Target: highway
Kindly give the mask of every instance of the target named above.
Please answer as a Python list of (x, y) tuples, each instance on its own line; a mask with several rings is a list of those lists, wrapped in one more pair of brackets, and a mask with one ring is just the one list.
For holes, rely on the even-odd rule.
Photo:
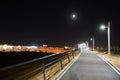
[(120, 80), (120, 74), (116, 72), (112, 67), (111, 69), (111, 66), (106, 63), (103, 59), (98, 56), (95, 52), (91, 51), (87, 51), (82, 53), (81, 54), (72, 65), (67, 71), (67, 69), (63, 70), (62, 74), (61, 74), (58, 76), (57, 76), (55, 80)]

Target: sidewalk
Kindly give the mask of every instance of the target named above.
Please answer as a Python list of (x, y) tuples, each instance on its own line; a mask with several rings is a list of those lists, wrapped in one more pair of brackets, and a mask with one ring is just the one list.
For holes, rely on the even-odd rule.
[(56, 80), (120, 80), (120, 75), (117, 74), (109, 65), (98, 56), (97, 55), (97, 54), (91, 51), (83, 53), (82, 53), (80, 57), (79, 55), (79, 57), (71, 67), (66, 72), (63, 76), (57, 78)]

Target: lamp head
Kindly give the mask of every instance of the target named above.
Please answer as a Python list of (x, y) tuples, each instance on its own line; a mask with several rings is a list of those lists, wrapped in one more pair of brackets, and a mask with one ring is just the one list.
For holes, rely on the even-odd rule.
[(103, 25), (99, 28), (102, 30), (103, 30), (108, 27), (105, 26)]

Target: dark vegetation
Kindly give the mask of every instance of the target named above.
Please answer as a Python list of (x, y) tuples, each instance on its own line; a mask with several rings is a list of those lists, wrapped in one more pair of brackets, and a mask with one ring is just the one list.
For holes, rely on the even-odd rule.
[(0, 52), (0, 68), (7, 66), (8, 66), (20, 63), (26, 61), (33, 60), (31, 59), (39, 58), (45, 56), (50, 55), (53, 53), (49, 53), (35, 52)]

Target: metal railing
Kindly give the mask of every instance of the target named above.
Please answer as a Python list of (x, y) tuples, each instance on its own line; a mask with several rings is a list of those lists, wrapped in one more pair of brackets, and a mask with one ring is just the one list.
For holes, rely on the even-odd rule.
[(23, 79), (31, 74), (35, 73), (37, 71), (41, 71), (38, 73), (42, 73), (43, 75), (43, 80), (47, 80), (46, 73), (46, 72), (49, 67), (58, 63), (60, 65), (60, 69), (61, 71), (64, 67), (63, 62), (63, 60), (67, 60), (69, 64), (70, 60), (74, 59), (74, 57), (78, 54), (74, 52), (70, 52), (72, 53), (67, 54), (69, 53), (65, 53), (53, 54), (39, 58), (38, 58), (31, 60), (21, 63), (10, 66), (5, 67), (0, 69), (0, 71), (4, 71), (10, 69), (21, 66), (25, 66), (23, 65), (31, 63), (38, 61), (41, 63), (41, 67), (34, 70), (28, 73), (18, 77), (16, 80), (23, 80)]

